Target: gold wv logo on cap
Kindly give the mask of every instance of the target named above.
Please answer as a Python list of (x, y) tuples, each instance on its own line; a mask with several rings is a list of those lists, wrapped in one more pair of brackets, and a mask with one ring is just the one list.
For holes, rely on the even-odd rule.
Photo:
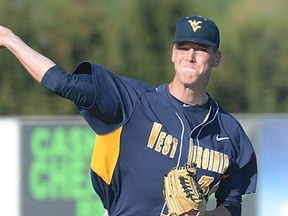
[(199, 29), (201, 28), (202, 21), (197, 21), (193, 20), (192, 22), (192, 20), (188, 20), (188, 21), (190, 24), (194, 32), (195, 32)]

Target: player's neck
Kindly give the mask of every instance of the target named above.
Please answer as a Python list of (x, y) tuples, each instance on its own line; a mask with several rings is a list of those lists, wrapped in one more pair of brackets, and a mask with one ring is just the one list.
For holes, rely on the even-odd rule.
[(207, 103), (208, 99), (209, 101), (209, 97), (206, 93), (206, 91), (196, 91), (190, 88), (187, 88), (183, 86), (182, 87), (176, 86), (173, 82), (169, 84), (169, 88), (170, 94), (171, 94), (176, 98), (186, 104), (191, 105), (201, 105)]

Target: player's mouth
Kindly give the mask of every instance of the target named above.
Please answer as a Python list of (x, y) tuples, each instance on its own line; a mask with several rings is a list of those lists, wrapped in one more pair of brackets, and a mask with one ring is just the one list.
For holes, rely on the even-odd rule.
[(193, 66), (183, 66), (181, 67), (183, 71), (191, 72), (195, 72), (193, 71), (197, 70), (197, 68)]

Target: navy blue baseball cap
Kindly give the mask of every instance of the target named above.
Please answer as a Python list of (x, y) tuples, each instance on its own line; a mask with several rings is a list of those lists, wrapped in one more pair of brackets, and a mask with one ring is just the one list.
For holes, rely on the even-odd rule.
[(177, 21), (176, 28), (175, 37), (173, 41), (172, 40), (172, 44), (181, 42), (185, 41), (189, 41), (208, 46), (215, 47), (219, 48), (220, 43), (220, 39), (219, 30), (217, 26), (214, 21), (210, 20), (210, 19), (199, 16), (187, 16), (181, 18)]

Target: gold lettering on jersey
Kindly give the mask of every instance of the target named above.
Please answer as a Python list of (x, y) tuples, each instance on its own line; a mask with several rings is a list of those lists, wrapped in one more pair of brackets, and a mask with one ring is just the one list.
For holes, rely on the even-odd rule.
[(156, 145), (155, 150), (159, 152), (161, 151), (164, 141), (165, 137), (166, 137), (166, 133), (165, 132), (161, 132), (156, 143)]
[(170, 147), (171, 142), (172, 144), (173, 138), (171, 135), (167, 135), (164, 141), (164, 144), (162, 149), (162, 153), (165, 155), (166, 155), (169, 153)]
[(164, 155), (169, 155), (170, 158), (174, 158), (177, 148), (178, 142), (179, 141), (170, 134), (165, 133), (167, 132), (161, 131), (162, 127), (162, 125), (158, 123), (154, 122), (151, 131), (148, 141), (147, 146), (148, 147), (155, 150), (156, 151), (161, 153)]
[(229, 160), (228, 155), (224, 154), (220, 152), (199, 146), (193, 144), (193, 140), (191, 138), (190, 141), (188, 159), (188, 163), (196, 163), (198, 168), (215, 172), (222, 174), (224, 174), (227, 169), (229, 166)]
[(147, 146), (150, 148), (154, 148), (153, 147), (160, 132), (162, 127), (162, 125), (158, 123), (154, 122), (150, 135)]
[(202, 165), (203, 169), (207, 170), (209, 165), (209, 159), (210, 153), (209, 149), (204, 149), (203, 154), (203, 160)]
[(188, 20), (188, 21), (190, 24), (194, 32), (195, 32), (202, 27), (201, 26), (200, 24), (202, 24), (202, 21), (197, 21), (193, 20), (192, 22), (192, 20)]

